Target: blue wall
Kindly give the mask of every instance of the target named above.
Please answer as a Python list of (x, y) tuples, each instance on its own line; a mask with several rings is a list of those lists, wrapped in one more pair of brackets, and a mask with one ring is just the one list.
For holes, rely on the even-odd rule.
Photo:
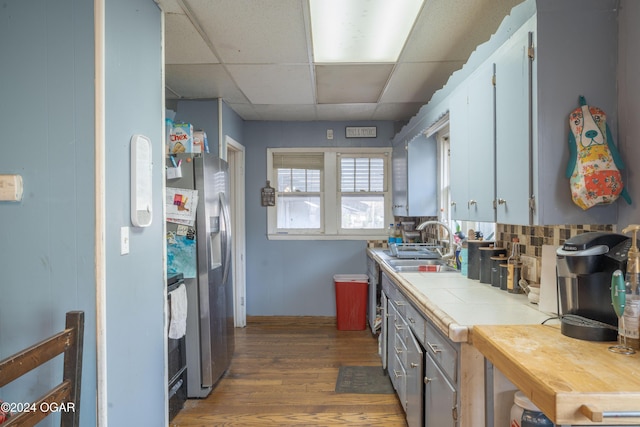
[[(81, 425), (95, 425), (96, 375), (94, 248), (94, 171), (93, 78), (94, 74), (93, 41), (93, 2), (77, 0), (37, 1), (5, 0), (0, 8), (0, 72), (0, 147), (0, 174), (21, 174), (24, 182), (24, 196), (21, 202), (0, 202), (0, 262), (2, 297), (0, 303), (0, 359), (63, 329), (65, 312), (72, 310), (85, 310), (85, 329), (81, 413)], [(34, 373), (1, 389), (0, 398), (13, 403), (38, 397), (61, 380), (62, 360), (58, 358)], [(57, 419), (51, 417), (41, 425), (60, 425)]]
[[(246, 214), (247, 316), (289, 315), (336, 316), (333, 274), (366, 274), (366, 241), (268, 240), (266, 235), (267, 225), (266, 209), (260, 205), (260, 189), (265, 186), (267, 177), (266, 162), (266, 148), (285, 147), (351, 147), (358, 146), (389, 147), (394, 133), (394, 122), (373, 122), (355, 123), (333, 122), (245, 122), (243, 143), (246, 148)], [(378, 138), (345, 139), (344, 126), (373, 126), (377, 126)], [(326, 140), (326, 129), (334, 129), (334, 140)]]
[(631, 206), (622, 201), (618, 201), (619, 210), (618, 225), (618, 232), (630, 224), (640, 224), (640, 145), (638, 141), (640, 134), (640, 89), (637, 77), (640, 73), (640, 58), (637, 53), (637, 47), (640, 42), (640, 29), (637, 24), (640, 19), (640, 3), (634, 0), (622, 0), (619, 14), (618, 85), (618, 111), (619, 117), (618, 128), (618, 147), (627, 167), (623, 172), (624, 183), (633, 201)]
[[(166, 329), (164, 325), (164, 308), (166, 296), (163, 253), (165, 243), (162, 194), (163, 178), (162, 164), (164, 153), (162, 138), (164, 127), (162, 120), (162, 99), (161, 12), (152, 0), (108, 0), (106, 4), (106, 174), (107, 350), (108, 422), (114, 426), (167, 426), (164, 408), (166, 391), (165, 356)], [(143, 134), (151, 139), (153, 160), (153, 217), (151, 227), (130, 229), (130, 255), (120, 255), (120, 227), (130, 225), (130, 139), (133, 134)]]
[[(3, 295), (0, 305), (0, 359), (63, 329), (65, 311), (85, 310), (85, 330), (80, 425), (96, 425), (96, 361), (95, 200), (94, 75), (94, 2), (81, 0), (5, 0), (0, 8), (0, 73), (0, 119), (1, 139), (0, 174), (22, 174), (25, 191), (21, 203), (0, 202), (0, 263)], [(163, 248), (162, 147), (161, 12), (152, 0), (109, 0), (106, 11), (106, 210), (106, 228), (103, 243), (106, 255), (107, 357), (108, 425), (166, 426), (165, 322), (164, 317), (165, 298)], [(154, 149), (153, 224), (147, 229), (132, 229), (129, 255), (120, 256), (120, 226), (130, 226), (129, 141), (134, 132), (150, 136)], [(31, 400), (61, 381), (62, 359), (58, 359), (0, 390), (0, 398), (13, 402)], [(40, 425), (59, 425), (58, 417), (51, 417)]]
[[(62, 329), (66, 310), (84, 310), (86, 314), (81, 426), (96, 424), (95, 224), (93, 2), (80, 0), (5, 0), (0, 9), (0, 80), (1, 174), (22, 174), (25, 190), (21, 203), (0, 202), (0, 263), (3, 295), (0, 305), (0, 359)], [(107, 7), (107, 68), (106, 219), (105, 247), (107, 255), (108, 377), (109, 425), (166, 426), (164, 356), (164, 308), (162, 206), (161, 141), (160, 13), (152, 0), (111, 0)], [(377, 140), (344, 140), (342, 131), (346, 123), (302, 122), (243, 122), (223, 104), (223, 130), (246, 146), (247, 308), (248, 315), (335, 315), (333, 277), (335, 273), (365, 273), (365, 242), (356, 241), (269, 241), (266, 237), (266, 211), (259, 204), (259, 193), (266, 180), (266, 147), (367, 145), (388, 146), (395, 133), (394, 123), (348, 123), (352, 125), (375, 124), (380, 136)], [(636, 135), (640, 134), (640, 86), (637, 82), (640, 61), (633, 51), (640, 37), (635, 24), (640, 17), (640, 7), (633, 0), (622, 0), (620, 11), (619, 140), (623, 158), (640, 158)], [(154, 216), (151, 228), (131, 230), (131, 254), (119, 256), (119, 229), (129, 223), (129, 139), (133, 133), (145, 133), (154, 143)], [(0, 398), (12, 401), (32, 399), (60, 380), (61, 360), (57, 360), (24, 379), (0, 389)], [(631, 206), (621, 205), (621, 225), (638, 222), (640, 194), (636, 162), (629, 161), (625, 178), (635, 203)], [(418, 116), (397, 138), (407, 137), (408, 131), (422, 127)], [(336, 139), (327, 142), (325, 129), (333, 127)], [(57, 425), (55, 417), (41, 425)]]
[(223, 101), (222, 123), (223, 135), (228, 135), (236, 141), (242, 144), (244, 136), (244, 122), (242, 118), (238, 115)]
[(174, 122), (183, 122), (192, 124), (194, 130), (203, 130), (207, 135), (207, 139), (209, 148), (209, 152), (217, 155), (219, 150), (218, 139), (219, 128), (218, 123), (218, 99), (214, 100), (196, 100), (178, 101), (176, 111)]

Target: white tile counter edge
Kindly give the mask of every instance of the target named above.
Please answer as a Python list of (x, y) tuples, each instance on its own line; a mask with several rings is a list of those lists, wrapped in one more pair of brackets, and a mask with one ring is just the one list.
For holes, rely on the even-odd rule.
[(407, 273), (396, 273), (383, 262), (388, 258), (381, 248), (368, 248), (367, 252), (379, 264), (381, 268), (401, 289), (407, 298), (431, 321), (454, 342), (469, 342), (469, 329), (475, 325), (516, 324), (539, 324), (555, 315), (539, 311), (536, 305), (529, 303), (525, 294), (512, 294), (490, 285), (466, 278), (458, 272), (442, 273), (415, 272)]

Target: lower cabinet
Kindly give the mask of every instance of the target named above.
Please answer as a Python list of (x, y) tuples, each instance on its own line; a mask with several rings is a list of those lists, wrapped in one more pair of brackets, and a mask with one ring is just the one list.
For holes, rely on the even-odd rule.
[(457, 345), (449, 340), (434, 327), (409, 301), (387, 275), (383, 273), (381, 282), (382, 286), (382, 303), (387, 315), (383, 317), (382, 340), (385, 350), (381, 353), (383, 364), (386, 357), (386, 368), (406, 415), (408, 426), (447, 427), (459, 427), (458, 409), (460, 404), (458, 395), (459, 381), (459, 361)]
[(406, 400), (406, 405), (405, 409), (408, 423), (409, 426), (421, 426), (423, 418), (424, 374), (424, 351), (411, 332), (409, 330), (407, 334), (406, 345), (407, 349), (405, 370), (406, 374), (406, 392), (405, 396)]
[(376, 334), (380, 326), (380, 313), (378, 304), (380, 300), (380, 289), (379, 285), (380, 273), (380, 268), (377, 262), (368, 256), (367, 259), (367, 272), (369, 284), (368, 289), (368, 298), (367, 319), (372, 333)]
[(424, 403), (425, 411), (425, 426), (452, 427), (458, 426), (458, 411), (457, 390), (449, 381), (430, 354), (426, 354), (426, 365), (424, 382), (425, 384)]

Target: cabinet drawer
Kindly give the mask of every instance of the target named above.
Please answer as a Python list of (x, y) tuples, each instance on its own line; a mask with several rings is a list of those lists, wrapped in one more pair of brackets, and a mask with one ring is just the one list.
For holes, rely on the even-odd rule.
[(409, 306), (409, 304), (405, 299), (403, 295), (397, 290), (394, 286), (391, 290), (385, 290), (389, 303), (392, 304), (397, 311), (400, 316), (405, 317), (406, 313), (407, 306)]
[(402, 366), (406, 368), (407, 360), (407, 347), (404, 338), (398, 332), (395, 336), (394, 345), (394, 352), (396, 356), (400, 362)]
[(399, 316), (405, 317), (407, 308), (409, 304), (404, 297), (396, 287), (394, 292), (387, 296), (392, 303), (398, 312)]
[(389, 300), (395, 301), (399, 299), (398, 298), (402, 297), (400, 293), (395, 284), (393, 284), (389, 278), (383, 272), (382, 277), (382, 288), (386, 294)]
[(394, 363), (393, 370), (389, 373), (392, 378), (392, 383), (396, 384), (396, 390), (399, 399), (402, 405), (404, 411), (406, 412), (406, 372), (404, 367), (399, 357), (396, 355)]
[(422, 315), (412, 306), (408, 304), (405, 311), (405, 317), (408, 325), (413, 332), (418, 341), (423, 345), (426, 345), (426, 321)]
[(446, 375), (455, 383), (457, 382), (458, 352), (455, 346), (432, 325), (430, 323), (426, 323), (426, 336), (425, 347), (427, 351), (440, 366)]

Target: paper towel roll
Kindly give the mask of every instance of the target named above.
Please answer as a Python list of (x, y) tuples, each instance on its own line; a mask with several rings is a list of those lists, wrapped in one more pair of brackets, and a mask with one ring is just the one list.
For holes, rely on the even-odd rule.
[(538, 305), (540, 311), (552, 313), (557, 313), (558, 309), (557, 281), (556, 272), (556, 251), (559, 246), (549, 245), (543, 245), (542, 248), (541, 267), (540, 286), (540, 299)]

